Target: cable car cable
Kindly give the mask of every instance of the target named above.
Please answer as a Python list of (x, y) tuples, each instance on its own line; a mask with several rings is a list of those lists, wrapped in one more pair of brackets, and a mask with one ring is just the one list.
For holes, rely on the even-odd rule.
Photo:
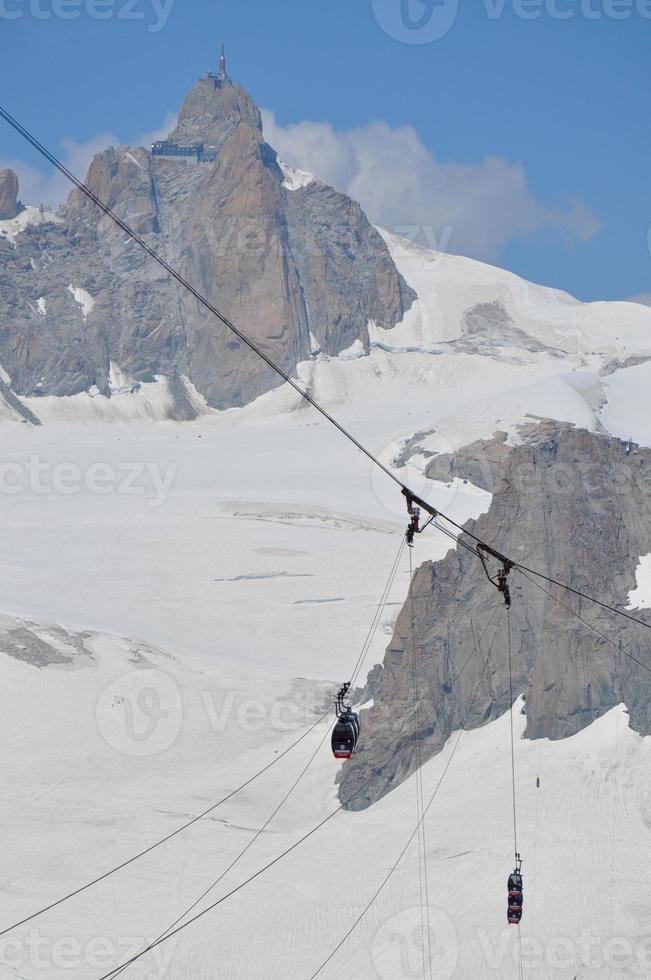
[[(212, 904), (185, 922), (177, 926), (170, 932), (150, 945), (146, 950), (142, 950), (123, 963), (114, 968), (108, 973), (102, 976), (99, 980), (110, 980), (120, 971), (138, 960), (152, 950), (168, 940), (221, 904), (291, 853), (323, 826), (369, 786), (378, 773), (374, 771), (370, 777), (356, 791), (301, 838), (275, 858)], [(451, 688), (459, 679), (478, 650), (482, 640), (490, 628), (497, 613), (496, 609), (484, 627), (472, 651), (453, 679), (450, 683)], [(452, 756), (446, 766), (435, 792), (437, 792), (452, 761)], [(499, 627), (498, 621), (488, 657), (491, 653)], [(470, 714), (471, 707), (464, 720), (464, 729)], [(435, 710), (430, 716), (428, 722), (437, 715)], [(483, 674), (486, 670), (487, 661), (484, 665)], [(414, 833), (407, 845), (413, 841)], [(426, 811), (433, 801), (432, 797)], [(452, 754), (456, 752), (456, 745)]]
[[(0, 115), (7, 122), (114, 222), (171, 276), (191, 293), (197, 301), (216, 317), (302, 397), (307, 401), (361, 452), (418, 503), (422, 503), (430, 514), (438, 516), (477, 542), (478, 547), (495, 557), (522, 571), (527, 572), (618, 615), (650, 629), (651, 624), (533, 569), (511, 560), (497, 552), (468, 530), (413, 495), (397, 476), (340, 423), (269, 356), (229, 320), (162, 257), (124, 222), (5, 109), (0, 106)], [(28, 921), (35, 916), (31, 916), (21, 921)], [(79, 890), (90, 887), (90, 883)], [(61, 903), (63, 899), (49, 907)]]
[[(621, 647), (596, 627), (585, 619), (568, 605), (531, 578), (527, 573), (533, 571), (516, 563), (513, 567), (530, 583), (567, 610), (584, 624), (616, 649), (634, 662), (639, 667), (651, 673), (651, 668), (632, 654)], [(478, 552), (451, 531), (434, 521), (433, 525), (454, 542), (463, 547), (477, 557), (480, 557)], [(589, 601), (593, 601), (590, 597), (551, 578), (545, 579), (551, 583)], [(618, 612), (614, 607), (597, 602), (608, 610)], [(633, 622), (643, 625), (650, 625), (633, 617), (626, 617), (631, 618)], [(531, 572), (541, 577), (546, 577), (536, 572)]]
[(513, 824), (514, 846), (514, 850), (517, 857), (518, 850), (516, 799), (515, 751), (513, 707), (514, 707), (513, 698), (512, 658), (511, 641), (511, 609), (507, 607), (508, 663), (509, 671), (510, 739), (511, 761), (512, 791)]
[[(270, 769), (318, 727), (329, 716), (329, 709), (321, 716), (289, 746), (256, 773), (220, 800), (167, 835), (116, 866), (29, 915), (0, 930), (0, 938), (5, 935), (73, 898), (105, 880), (112, 875), (122, 870), (174, 838), (209, 815), (220, 806), (227, 802)], [(371, 641), (377, 627), (377, 619), (381, 613), (392, 585), (405, 539), (401, 536), (401, 543), (369, 632), (364, 642), (360, 656), (355, 666), (353, 677), (357, 676), (370, 646)]]
[(247, 787), (276, 764), (328, 717), (329, 709), (297, 739), (270, 762), (224, 797), (201, 813), (194, 817), (172, 832), (121, 863), (51, 903), (25, 917), (0, 931), (1, 937), (60, 905), (105, 880), (112, 875), (127, 867), (177, 836), (207, 816), (220, 806), (230, 800), (239, 792)]
[(4, 107), (0, 106), (0, 116), (110, 219), (114, 221), (127, 236), (141, 247), (171, 276), (194, 296), (198, 303), (219, 319), (244, 344), (255, 353), (276, 373), (333, 425), (392, 480), (401, 488), (403, 483), (377, 457), (360, 442), (340, 423), (249, 337), (236, 326), (193, 286), (153, 248), (124, 221), (16, 119)]
[[(150, 944), (141, 950), (141, 956), (152, 950), (157, 941), (161, 940), (189, 915), (232, 869), (259, 838), (288, 800), (307, 772), (331, 732), (327, 731), (311, 756), (288, 791), (261, 827), (225, 869), (181, 915)], [(360, 670), (375, 633), (393, 583), (405, 542), (404, 536), (401, 535), (400, 545), (379, 603), (374, 614), (372, 622), (353, 672), (353, 679)], [(112, 980), (125, 971), (130, 963), (126, 963), (110, 975)]]
[[(346, 933), (331, 952), (311, 976), (309, 980), (314, 980), (322, 971), (348, 939), (369, 911), (391, 878), (419, 830), (420, 822), (418, 823), (391, 868), (370, 900)], [(501, 620), (500, 616), (487, 656), (484, 661), (483, 668), (469, 708), (465, 716), (464, 721), (449, 758), (429, 800), (423, 815), (424, 819), (434, 802), (440, 788), (453, 760), (472, 711), (482, 682), (484, 678), (498, 633)], [(472, 654), (476, 653), (481, 640), (487, 631), (488, 627), (486, 625)]]
[[(245, 846), (219, 875), (185, 911), (172, 922), (155, 940), (140, 951), (140, 955), (144, 955), (155, 947), (157, 943), (161, 941), (199, 905), (203, 900), (235, 866), (248, 850), (253, 846), (288, 800), (306, 773), (330, 734), (329, 729), (318, 744), (316, 749), (302, 769), (290, 788), (267, 819)], [(125, 971), (133, 961), (129, 961), (115, 970), (110, 976), (112, 980)]]
[(405, 546), (405, 538), (401, 533), (399, 547), (386, 584), (376, 611), (376, 616), (373, 620), (360, 654), (358, 660), (355, 665), (350, 681), (351, 689), (357, 679), (370, 649), (370, 645), (378, 625), (377, 621), (385, 606), (395, 578), (400, 562), (403, 550)]
[(228, 899), (240, 891), (295, 850), (303, 843), (316, 833), (335, 816), (340, 812), (356, 797), (365, 790), (375, 776), (374, 772), (364, 784), (300, 838), (261, 868), (210, 905), (185, 922), (177, 926), (171, 931), (161, 938), (152, 943), (147, 949), (139, 952), (126, 961), (102, 976), (99, 980), (110, 980), (115, 974), (138, 960), (147, 953), (171, 939), (180, 932), (212, 911)]
[(585, 599), (649, 629), (651, 624), (632, 616), (626, 612), (570, 587), (501, 554), (470, 531), (416, 495), (372, 452), (364, 445), (260, 347), (223, 314), (154, 249), (93, 192), (6, 109), (0, 105), (0, 116), (39, 153), (46, 159), (100, 210), (120, 227), (125, 234), (138, 245), (171, 276), (192, 294), (199, 304), (210, 312), (246, 346), (256, 354), (277, 374), (314, 408), (401, 489), (403, 493), (424, 508), (430, 515), (439, 517), (468, 536), (489, 553), (501, 560), (506, 560), (511, 567), (517, 567), (556, 585), (566, 588)]
[(651, 630), (651, 624), (631, 615), (625, 611), (618, 609), (566, 584), (519, 563), (515, 562), (513, 566), (521, 572), (527, 572), (534, 575), (575, 595), (601, 607), (637, 624), (645, 627)]
[[(514, 715), (512, 664), (511, 621), (511, 608), (510, 603), (507, 607), (507, 639), (509, 674), (509, 698), (511, 766), (512, 788), (513, 828), (515, 860), (515, 867), (518, 868), (520, 863), (520, 856), (518, 848), (516, 790), (515, 748), (514, 729)], [(523, 978), (521, 930), (517, 929), (518, 955), (518, 968), (520, 980)]]
[[(414, 581), (412, 555), (412, 547), (409, 547), (409, 587), (408, 596), (410, 609), (411, 631), (411, 650), (416, 736), (416, 812), (417, 822), (420, 829), (417, 836), (418, 844), (419, 886), (421, 922), (421, 935), (423, 954), (427, 956), (428, 971), (431, 978), (432, 971), (431, 932), (429, 906), (429, 890), (427, 869), (426, 838), (423, 808), (424, 800), (422, 772), (421, 735), (420, 723), (418, 674), (416, 652), (415, 615), (414, 604)], [(427, 926), (425, 931), (425, 918)]]
[(639, 667), (651, 673), (651, 668), (618, 644), (573, 609), (566, 603), (556, 596), (530, 577), (520, 569), (518, 569), (524, 578), (550, 598), (569, 612), (584, 625), (590, 629), (616, 650), (631, 660)]

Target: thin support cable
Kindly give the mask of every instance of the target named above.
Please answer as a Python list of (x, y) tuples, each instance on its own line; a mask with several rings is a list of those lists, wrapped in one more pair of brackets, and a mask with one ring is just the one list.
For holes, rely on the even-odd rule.
[[(384, 889), (407, 851), (419, 830), (418, 824), (410, 836), (391, 868), (370, 900), (346, 933), (309, 979), (314, 980), (337, 953), (359, 925)], [(423, 815), (424, 819), (434, 802), (455, 756), (474, 706), (481, 685), (486, 673), (491, 657), (492, 651), (498, 635), (501, 618), (500, 616), (487, 656), (484, 661), (479, 681), (476, 687), (469, 707), (449, 758), (424, 810)], [(477, 652), (482, 639), (489, 627), (486, 625), (473, 652)]]
[(66, 902), (134, 863), (141, 858), (149, 854), (159, 847), (168, 842), (206, 817), (251, 784), (275, 765), (324, 721), (330, 713), (329, 710), (322, 715), (292, 743), (264, 767), (217, 802), (186, 822), (175, 830), (124, 861), (70, 892), (0, 931), (1, 937)]
[[(184, 912), (150, 943), (140, 951), (139, 956), (144, 956), (163, 940), (185, 920), (235, 866), (244, 855), (256, 842), (288, 800), (309, 769), (329, 734), (328, 730), (288, 791), (265, 822), (225, 869)], [(401, 542), (379, 602), (374, 614), (370, 628), (363, 645), (350, 682), (351, 686), (356, 675), (360, 671), (375, 634), (396, 574), (405, 540), (401, 534)], [(117, 968), (109, 977), (113, 980), (127, 969), (134, 961), (130, 960)]]
[(369, 650), (381, 616), (391, 590), (400, 562), (405, 543), (404, 535), (401, 534), (399, 547), (378, 605), (372, 622), (358, 659), (355, 665), (350, 681), (350, 686), (352, 687), (360, 673)]
[(512, 795), (514, 849), (517, 858), (518, 850), (517, 827), (516, 790), (515, 761), (514, 713), (513, 692), (512, 661), (511, 638), (511, 609), (507, 608), (507, 617), (508, 653), (509, 679), (510, 729), (511, 761)]
[(651, 673), (651, 669), (632, 654), (616, 643), (612, 639), (583, 617), (570, 606), (534, 580), (519, 568), (519, 572), (529, 583), (533, 585), (555, 602), (573, 615), (579, 621), (606, 642), (612, 646), (619, 653), (624, 655), (639, 667)]
[[(519, 855), (518, 846), (517, 821), (516, 788), (515, 749), (514, 724), (513, 681), (512, 672), (511, 616), (511, 607), (507, 606), (508, 661), (509, 669), (509, 692), (510, 714), (510, 738), (511, 760), (512, 797), (514, 846), (516, 866), (517, 867)], [(523, 967), (521, 933), (519, 926), (517, 932), (518, 956), (518, 969), (520, 980), (523, 978)]]
[(429, 904), (429, 891), (424, 813), (424, 790), (423, 785), (420, 710), (420, 696), (418, 678), (415, 615), (414, 584), (412, 548), (409, 548), (409, 590), (411, 633), (411, 645), (416, 735), (416, 781), (417, 820), (420, 828), (418, 835), (419, 869), (419, 886), (421, 909), (422, 954), (427, 957), (428, 972), (431, 978), (432, 971), (431, 926)]
[(485, 551), (517, 568), (543, 578), (550, 583), (564, 587), (585, 599), (649, 629), (651, 624), (566, 585), (510, 559), (482, 541), (479, 537), (427, 503), (410, 491), (394, 472), (363, 444), (303, 388), (260, 347), (223, 314), (124, 221), (117, 215), (6, 109), (0, 106), (0, 116), (36, 150), (45, 158), (131, 239), (136, 243), (171, 276), (192, 294), (198, 303), (220, 320), (238, 339), (257, 355), (279, 376), (313, 407), (389, 478), (413, 501), (423, 507), (433, 516), (439, 517), (480, 545)]
[[(213, 910), (266, 872), (295, 850), (316, 833), (338, 813), (342, 811), (361, 793), (365, 791), (378, 773), (374, 772), (351, 796), (346, 798), (341, 804), (307, 832), (298, 840), (257, 871), (203, 910), (194, 914), (189, 920), (180, 924), (164, 937), (151, 944), (151, 950), (166, 942)], [(463, 726), (449, 759), (425, 810), (425, 815), (431, 806), (450, 767), (474, 704), (479, 688), (478, 684), (471, 706), (464, 720)], [(480, 643), (492, 624), (494, 614), (484, 628), (471, 654), (457, 673), (452, 683), (456, 683), (464, 672), (473, 656), (479, 649)], [(110, 980), (122, 967), (130, 965), (146, 954), (143, 950), (102, 976), (99, 980)], [(486, 671), (499, 628), (499, 621), (482, 672), (482, 679)], [(414, 831), (400, 856), (398, 862), (412, 842), (417, 831)]]

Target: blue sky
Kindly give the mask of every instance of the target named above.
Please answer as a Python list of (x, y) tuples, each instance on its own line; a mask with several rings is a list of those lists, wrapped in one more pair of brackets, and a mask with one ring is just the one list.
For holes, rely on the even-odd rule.
[[(582, 299), (621, 298), (651, 292), (651, 257), (647, 240), (651, 216), (651, 136), (649, 122), (651, 3), (647, 0), (472, 0), (390, 0), (281, 0), (0, 0), (0, 78), (3, 104), (74, 165), (85, 167), (89, 152), (110, 138), (129, 143), (160, 127), (204, 68), (216, 63), (219, 41), (227, 41), (230, 71), (272, 115), (265, 115), (268, 137), (291, 163), (313, 169), (361, 199), (373, 219), (422, 241), (496, 262), (530, 279), (568, 290)], [(46, 170), (16, 136), (4, 129), (0, 131), (0, 163), (15, 163), (32, 195), (60, 193), (50, 181), (29, 169)]]

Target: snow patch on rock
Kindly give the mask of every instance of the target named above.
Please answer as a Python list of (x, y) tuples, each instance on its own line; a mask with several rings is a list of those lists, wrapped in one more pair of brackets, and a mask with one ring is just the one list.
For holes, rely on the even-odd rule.
[(647, 554), (639, 558), (639, 562), (636, 572), (636, 588), (629, 593), (629, 603), (626, 608), (632, 610), (646, 609), (651, 608), (651, 554)]
[(125, 154), (126, 159), (133, 163), (140, 169), (144, 169), (142, 165), (128, 150)]
[(72, 294), (74, 299), (81, 306), (84, 322), (95, 306), (95, 301), (91, 295), (84, 289), (80, 287), (76, 287), (71, 284), (68, 287), (68, 291)]
[(282, 185), (289, 190), (294, 191), (306, 186), (317, 181), (317, 178), (309, 172), (291, 167), (279, 159), (278, 163), (282, 171), (285, 178)]
[(132, 393), (139, 387), (139, 383), (137, 382), (115, 362), (111, 361), (108, 378), (108, 382), (109, 388), (112, 394)]
[(2, 221), (0, 221), (0, 237), (8, 241), (15, 247), (17, 236), (31, 225), (48, 223), (63, 224), (63, 221), (50, 211), (41, 209), (36, 207), (28, 206), (14, 218)]

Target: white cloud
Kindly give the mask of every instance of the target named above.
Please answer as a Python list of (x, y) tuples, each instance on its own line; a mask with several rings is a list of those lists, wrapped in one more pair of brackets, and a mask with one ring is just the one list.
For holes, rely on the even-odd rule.
[(153, 143), (166, 137), (176, 128), (178, 117), (178, 113), (172, 112), (168, 112), (161, 126), (156, 129), (141, 134), (133, 144), (136, 146), (142, 146), (148, 149)]
[(360, 202), (372, 222), (433, 247), (494, 261), (509, 241), (550, 229), (560, 234), (567, 243), (589, 240), (601, 227), (594, 212), (580, 201), (569, 199), (563, 207), (543, 205), (531, 194), (523, 166), (498, 157), (489, 157), (477, 164), (440, 163), (427, 149), (412, 126), (391, 127), (385, 122), (375, 122), (344, 132), (336, 132), (330, 124), (307, 121), (280, 127), (271, 111), (263, 110), (265, 137), (288, 165), (309, 170)]
[[(46, 170), (41, 170), (31, 164), (19, 159), (0, 159), (0, 170), (8, 167), (17, 173), (19, 180), (19, 196), (23, 204), (39, 205), (43, 204), (50, 208), (56, 208), (67, 199), (72, 187), (68, 179), (53, 167)], [(100, 133), (85, 142), (78, 142), (72, 139), (65, 139), (60, 142), (64, 152), (56, 154), (64, 165), (76, 176), (85, 181), (90, 164), (95, 155), (110, 146), (118, 146), (123, 142), (114, 133)], [(129, 145), (149, 147), (155, 140), (167, 135), (175, 126), (177, 115), (169, 112), (159, 129), (141, 134)]]
[[(337, 132), (329, 123), (305, 121), (283, 127), (278, 124), (272, 111), (262, 110), (265, 137), (288, 165), (312, 172), (361, 203), (371, 221), (428, 246), (496, 262), (503, 248), (513, 240), (548, 230), (559, 233), (567, 244), (588, 240), (599, 231), (599, 220), (588, 206), (572, 198), (562, 206), (550, 206), (537, 201), (529, 189), (523, 166), (500, 157), (489, 157), (474, 165), (438, 161), (421, 141), (413, 127), (406, 125), (393, 128), (383, 122), (375, 122), (344, 132)], [(21, 201), (55, 207), (64, 202), (72, 188), (64, 176), (53, 170), (42, 170), (22, 160), (0, 159), (0, 168), (9, 167), (19, 175)], [(72, 172), (84, 179), (94, 155), (109, 146), (121, 143), (114, 133), (101, 133), (86, 142), (64, 139), (62, 159)], [(148, 146), (174, 129), (177, 115), (169, 112), (161, 126), (130, 141), (130, 145)]]

